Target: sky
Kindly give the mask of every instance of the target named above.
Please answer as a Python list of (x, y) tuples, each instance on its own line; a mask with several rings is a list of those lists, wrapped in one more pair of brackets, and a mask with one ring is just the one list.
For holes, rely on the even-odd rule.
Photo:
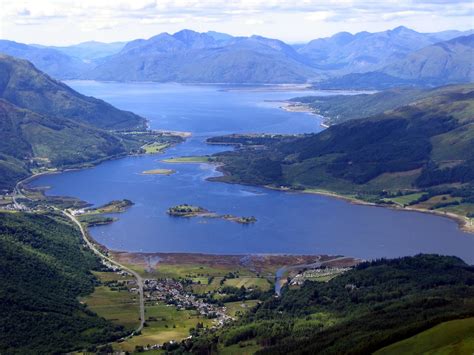
[(26, 43), (35, 43), (49, 45), (67, 45), (92, 40), (105, 42), (124, 41), (140, 38), (147, 38), (162, 32), (174, 33), (182, 29), (190, 29), (201, 32), (212, 30), (242, 36), (255, 34), (283, 40), (290, 43), (299, 43), (345, 31), (353, 33), (362, 31), (377, 32), (403, 25), (421, 32), (434, 32), (452, 29), (465, 30), (474, 28), (474, 0), (262, 0), (230, 0), (224, 1), (206, 0), (74, 0), (0, 0), (0, 38)]

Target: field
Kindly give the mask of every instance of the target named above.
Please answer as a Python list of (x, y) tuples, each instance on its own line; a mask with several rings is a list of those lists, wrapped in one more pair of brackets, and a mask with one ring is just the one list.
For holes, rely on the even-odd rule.
[(165, 143), (164, 144), (159, 142), (155, 142), (143, 146), (142, 148), (144, 149), (147, 154), (155, 154), (163, 152), (165, 149), (169, 147), (169, 144)]
[(115, 344), (115, 348), (124, 351), (134, 351), (136, 346), (142, 346), (160, 344), (174, 340), (181, 340), (189, 336), (189, 329), (196, 327), (197, 323), (203, 323), (204, 326), (212, 326), (212, 320), (202, 318), (196, 315), (196, 311), (178, 310), (173, 306), (168, 306), (162, 303), (156, 304), (147, 304), (145, 309), (146, 319), (146, 326), (143, 330), (141, 335), (132, 337), (124, 342)]
[(405, 340), (395, 343), (376, 352), (377, 355), (406, 354), (410, 353), (415, 354), (474, 354), (474, 318), (467, 318), (445, 322)]
[(233, 317), (234, 317), (239, 313), (243, 313), (247, 311), (259, 303), (257, 300), (245, 300), (247, 301), (243, 301), (231, 302), (225, 303), (225, 307), (227, 308), (227, 312), (226, 313)]
[[(131, 331), (137, 327), (139, 323), (138, 301), (136, 295), (126, 290), (113, 290), (109, 287), (103, 284), (103, 285), (96, 287), (93, 293), (81, 299), (81, 302), (85, 303), (88, 307), (90, 309), (106, 319), (112, 321), (113, 323), (122, 325), (129, 331)], [(125, 281), (129, 279), (112, 272), (95, 272), (96, 276), (100, 279), (102, 283), (113, 282), (118, 280)]]
[(240, 278), (228, 279), (225, 281), (224, 285), (237, 287), (238, 288), (242, 287), (242, 286), (246, 288), (259, 288), (264, 291), (270, 289), (271, 285), (270, 283), (267, 279), (259, 277), (238, 277)]
[(387, 200), (393, 201), (395, 203), (399, 205), (405, 206), (414, 201), (420, 198), (425, 193), (412, 193), (414, 194), (410, 194), (397, 197), (393, 198), (388, 198)]

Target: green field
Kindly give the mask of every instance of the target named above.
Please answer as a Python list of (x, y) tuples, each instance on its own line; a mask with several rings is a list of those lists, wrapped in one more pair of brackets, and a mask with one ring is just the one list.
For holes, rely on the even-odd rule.
[(436, 326), (405, 340), (395, 343), (374, 353), (380, 355), (411, 354), (437, 354), (441, 355), (448, 354), (468, 354), (470, 355), (474, 353), (474, 318), (466, 318), (468, 319), (455, 320), (442, 323)]
[(239, 313), (245, 313), (259, 303), (259, 301), (255, 300), (248, 300), (244, 301), (230, 302), (225, 303), (225, 307), (227, 308), (227, 312), (226, 313), (231, 316), (234, 317)]
[(249, 288), (259, 288), (264, 291), (265, 291), (271, 288), (271, 284), (270, 283), (266, 278), (252, 277), (238, 277), (240, 278), (228, 279), (223, 283), (227, 286), (233, 286), (239, 288), (244, 287), (248, 289)]
[(172, 340), (179, 341), (189, 336), (189, 330), (197, 325), (198, 322), (202, 322), (206, 326), (212, 325), (212, 320), (202, 318), (197, 315), (195, 311), (178, 310), (173, 306), (169, 306), (162, 303), (156, 304), (147, 304), (145, 309), (146, 321), (146, 326), (143, 330), (141, 335), (132, 337), (124, 342), (115, 344), (115, 348), (125, 351), (133, 351), (137, 345), (142, 346), (157, 344), (162, 344)]
[(155, 142), (143, 146), (142, 148), (144, 149), (147, 154), (155, 154), (163, 152), (165, 149), (169, 147), (169, 144), (165, 143), (164, 144), (159, 142)]
[(386, 199), (392, 201), (395, 203), (400, 205), (405, 206), (414, 201), (418, 199), (425, 194), (423, 193), (412, 193), (414, 194), (410, 194), (388, 199)]
[[(116, 291), (104, 285), (102, 285), (95, 288), (93, 293), (81, 299), (81, 302), (86, 304), (88, 308), (95, 312), (100, 316), (117, 324), (122, 325), (129, 331), (131, 331), (139, 325), (138, 296), (125, 290)], [(112, 272), (93, 272), (102, 282), (121, 281), (125, 281), (130, 279), (130, 277), (124, 277)]]

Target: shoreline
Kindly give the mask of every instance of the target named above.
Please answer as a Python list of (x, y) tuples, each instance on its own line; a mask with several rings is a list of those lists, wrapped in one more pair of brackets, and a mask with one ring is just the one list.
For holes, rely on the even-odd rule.
[(369, 202), (352, 197), (325, 190), (293, 190), (289, 188), (284, 188), (268, 185), (263, 185), (247, 184), (238, 182), (218, 180), (220, 177), (229, 176), (226, 172), (221, 170), (224, 164), (220, 164), (216, 170), (223, 174), (223, 176), (207, 178), (206, 180), (213, 182), (217, 182), (247, 186), (257, 187), (281, 192), (307, 194), (312, 194), (324, 196), (341, 200), (356, 205), (360, 205), (381, 208), (388, 208), (396, 211), (415, 212), (433, 215), (449, 219), (457, 223), (459, 229), (464, 232), (471, 234), (474, 234), (474, 219), (469, 219), (464, 216), (455, 214), (451, 212), (446, 212), (408, 207), (404, 207), (397, 205), (388, 205)]
[[(73, 171), (78, 171), (95, 167), (105, 162), (119, 159), (127, 157), (138, 157), (148, 155), (160, 155), (167, 150), (182, 142), (169, 144), (162, 152), (154, 153), (127, 153), (106, 157), (96, 160), (88, 162), (85, 162), (80, 165), (62, 168), (52, 168), (53, 170), (49, 171), (45, 171), (33, 174), (17, 182), (14, 189), (16, 189), (22, 185), (31, 183), (34, 180), (44, 175), (51, 175), (63, 173)], [(154, 130), (154, 131), (163, 133), (167, 133), (181, 137), (185, 140), (193, 135), (189, 132), (173, 131), (166, 131)]]
[(329, 118), (317, 113), (307, 104), (295, 101), (279, 101), (284, 104), (283, 105), (278, 107), (281, 109), (288, 112), (292, 112), (307, 113), (307, 114), (316, 116), (321, 118), (320, 126), (324, 128), (329, 128), (331, 124), (328, 124), (329, 120)]

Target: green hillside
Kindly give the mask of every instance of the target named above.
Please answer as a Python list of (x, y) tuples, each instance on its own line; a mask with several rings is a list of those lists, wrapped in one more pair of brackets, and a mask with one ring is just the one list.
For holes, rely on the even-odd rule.
[(33, 111), (40, 114), (56, 117), (72, 119), (78, 123), (83, 123), (100, 128), (118, 130), (141, 129), (145, 128), (145, 119), (130, 112), (120, 110), (101, 100), (82, 95), (60, 82), (53, 79), (33, 66), (30, 62), (5, 55), (0, 54), (0, 97), (19, 107)]
[[(429, 192), (424, 198), (442, 194), (444, 207), (436, 203), (436, 208), (457, 206), (463, 203), (466, 208), (458, 214), (469, 215), (474, 211), (471, 207), (474, 190), (474, 85), (451, 86), (419, 94), (420, 99), (416, 99), (407, 105), (367, 118), (349, 121), (335, 125), (320, 133), (300, 136), (274, 137), (263, 143), (263, 150), (247, 143), (249, 137), (242, 137), (236, 142), (243, 144), (240, 150), (214, 155), (217, 161), (226, 164), (222, 169), (228, 174), (216, 179), (232, 182), (289, 187), (299, 189), (323, 189), (371, 201), (391, 203), (390, 197), (421, 191)], [(224, 142), (230, 139), (235, 143), (235, 137), (219, 137), (210, 140)], [(356, 100), (347, 98), (346, 113)], [(382, 100), (385, 95), (377, 94)], [(379, 109), (386, 104), (378, 104)]]
[(471, 317), (474, 313), (474, 268), (465, 264), (459, 258), (430, 255), (419, 255), (411, 257), (362, 263), (355, 268), (326, 282), (315, 282), (307, 281), (300, 287), (285, 288), (279, 298), (270, 297), (240, 319), (216, 332), (204, 330), (199, 337), (183, 344), (182, 348), (203, 354), (211, 350), (238, 349), (257, 344), (257, 354), (369, 354), (385, 346), (406, 338), (447, 320)]
[(78, 297), (92, 292), (96, 282), (90, 270), (100, 268), (97, 258), (87, 249), (82, 246), (80, 233), (59, 216), (15, 213), (0, 213), (0, 282), (2, 286), (0, 290), (0, 348), (1, 354), (52, 353), (63, 353), (77, 349), (85, 348), (115, 339), (123, 335), (123, 328), (112, 325), (88, 310), (78, 301)]
[(154, 143), (165, 146), (182, 141), (181, 137), (144, 130), (144, 119), (131, 113), (119, 110), (103, 101), (81, 95), (63, 84), (52, 79), (35, 68), (28, 62), (6, 56), (0, 55), (0, 190), (11, 190), (18, 181), (36, 172), (54, 169), (81, 167), (99, 162), (106, 159), (131, 153), (144, 152), (142, 146)]

